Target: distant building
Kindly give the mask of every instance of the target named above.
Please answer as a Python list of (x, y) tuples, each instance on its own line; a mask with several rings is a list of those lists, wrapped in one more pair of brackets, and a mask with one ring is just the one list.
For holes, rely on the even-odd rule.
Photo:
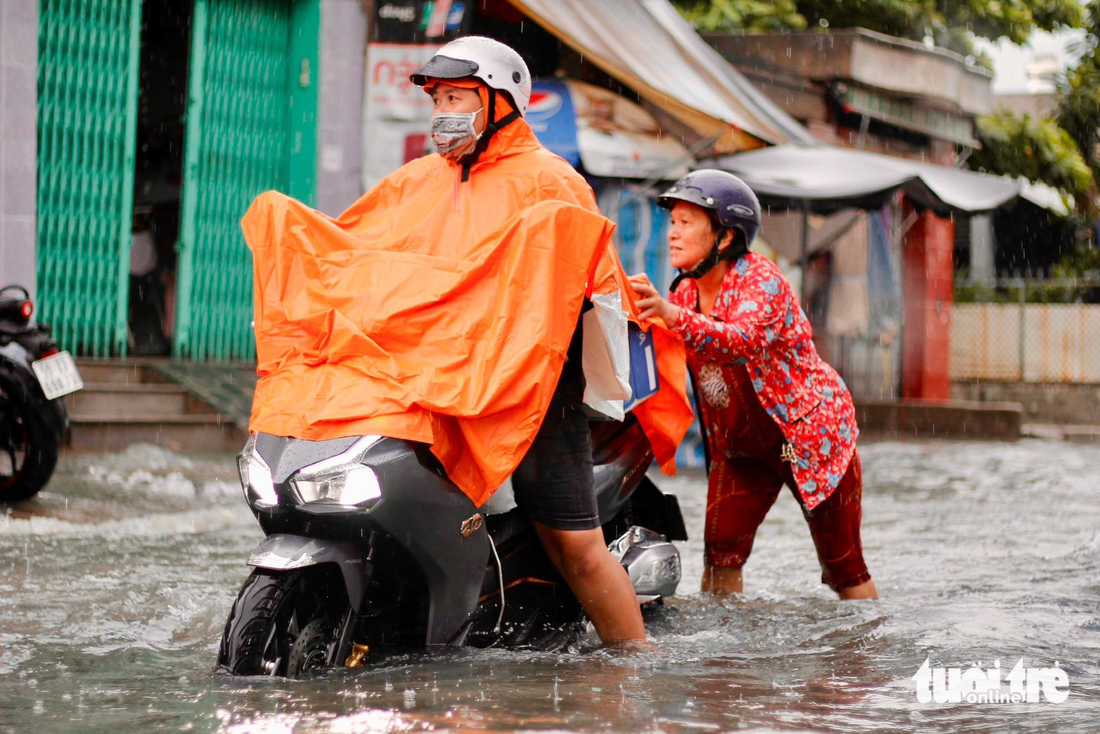
[(1061, 69), (1057, 56), (1051, 53), (1043, 53), (1036, 55), (1027, 67), (1028, 79), (1028, 92), (1032, 94), (1050, 94), (1055, 91), (1057, 79)]
[(862, 29), (741, 34), (719, 33), (704, 34), (705, 39), (767, 95), (804, 124), (820, 141), (952, 166), (965, 151), (976, 146), (975, 118), (994, 110), (990, 73), (956, 53)]
[(1033, 118), (1040, 118), (1049, 116), (1053, 113), (1056, 102), (1056, 96), (1052, 93), (1038, 93), (1006, 94), (995, 96), (994, 101), (995, 110), (1008, 110), (1018, 116), (1027, 115)]

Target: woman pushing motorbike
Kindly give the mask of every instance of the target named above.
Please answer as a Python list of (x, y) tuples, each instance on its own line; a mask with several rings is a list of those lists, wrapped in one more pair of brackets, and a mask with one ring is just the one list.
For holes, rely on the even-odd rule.
[(743, 590), (742, 568), (749, 557), (757, 530), (785, 483), (803, 507), (822, 570), (822, 579), (843, 599), (877, 598), (877, 591), (864, 562), (860, 537), (862, 478), (856, 443), (858, 432), (852, 398), (843, 380), (816, 352), (809, 323), (789, 283), (775, 264), (749, 249), (760, 226), (760, 205), (751, 189), (734, 175), (718, 170), (698, 170), (683, 177), (657, 199), (671, 213), (668, 238), (672, 265), (681, 271), (666, 301), (644, 274), (631, 277), (642, 318), (657, 316), (684, 339), (689, 369), (698, 389), (698, 407), (710, 456), (703, 590), (722, 595)]

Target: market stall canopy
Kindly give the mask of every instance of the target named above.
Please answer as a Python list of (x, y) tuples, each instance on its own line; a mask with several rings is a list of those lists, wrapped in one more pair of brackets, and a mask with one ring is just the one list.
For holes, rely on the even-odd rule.
[(1074, 198), (1049, 185), (1030, 181), (1025, 178), (1021, 177), (1017, 179), (1021, 187), (1020, 198), (1054, 213), (1059, 216), (1064, 217), (1070, 215), (1074, 202)]
[(753, 87), (729, 62), (709, 46), (666, 0), (509, 0), (512, 4), (589, 61), (705, 137), (715, 139), (714, 146), (721, 154), (754, 149), (766, 144), (798, 143), (811, 145), (815, 140), (805, 128)]
[(862, 151), (831, 146), (800, 146), (784, 145), (724, 157), (701, 166), (712, 165), (740, 176), (749, 184), (766, 205), (799, 208), (807, 201), (812, 211), (828, 212), (847, 207), (877, 208), (887, 201), (899, 188), (914, 202), (943, 216), (955, 211), (976, 213), (993, 210), (1020, 195), (1020, 184), (1013, 179), (940, 166)]
[(611, 91), (582, 82), (555, 79), (535, 82), (526, 119), (543, 145), (589, 175), (611, 178), (648, 179), (652, 178), (675, 179), (688, 173), (692, 158), (685, 147), (671, 136), (663, 135), (655, 118), (642, 107)]

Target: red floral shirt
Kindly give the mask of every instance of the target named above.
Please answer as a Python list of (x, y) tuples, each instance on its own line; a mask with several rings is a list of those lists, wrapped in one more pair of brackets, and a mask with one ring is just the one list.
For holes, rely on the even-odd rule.
[[(858, 431), (851, 395), (840, 375), (820, 358), (813, 342), (811, 326), (786, 278), (775, 264), (752, 251), (738, 260), (725, 276), (710, 317), (697, 313), (698, 287), (694, 280), (684, 279), (670, 300), (682, 309), (674, 328), (686, 342), (688, 364), (710, 408), (722, 407), (707, 396), (728, 393), (732, 377), (727, 371), (741, 364), (747, 370), (757, 397), (790, 446), (793, 475), (807, 508), (812, 510), (832, 493), (847, 470), (856, 445)], [(737, 447), (723, 447), (721, 434), (711, 438), (713, 456), (722, 456)]]

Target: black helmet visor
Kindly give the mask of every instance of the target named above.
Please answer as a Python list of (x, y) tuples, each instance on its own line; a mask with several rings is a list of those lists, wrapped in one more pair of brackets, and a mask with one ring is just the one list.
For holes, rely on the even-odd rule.
[(655, 199), (659, 206), (668, 209), (672, 209), (677, 201), (684, 201), (714, 212), (716, 208), (714, 199), (706, 195), (697, 187), (689, 185), (674, 185)]
[(476, 62), (456, 59), (440, 55), (435, 55), (422, 67), (410, 76), (412, 83), (418, 86), (424, 86), (429, 78), (444, 79), (458, 79), (472, 76), (478, 70), (479, 66)]

